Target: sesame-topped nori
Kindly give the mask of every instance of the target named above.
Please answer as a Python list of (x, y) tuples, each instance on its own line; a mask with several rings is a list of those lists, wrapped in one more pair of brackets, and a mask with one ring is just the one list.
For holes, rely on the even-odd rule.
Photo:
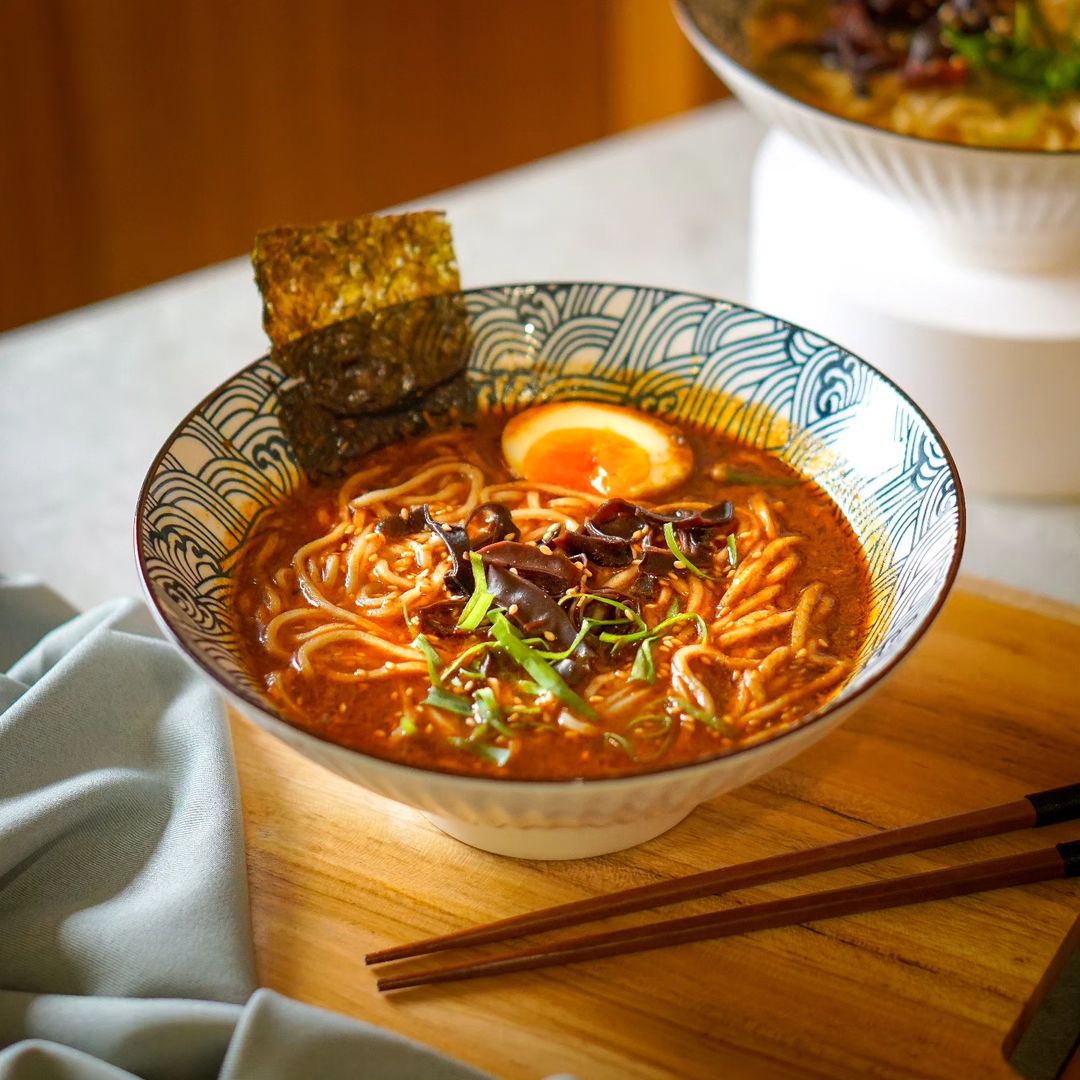
[(440, 213), (428, 212), (334, 223), (308, 228), (270, 230), (257, 236), (253, 260), (264, 301), (264, 324), (272, 343), (272, 356), (290, 377), (279, 389), (282, 425), (303, 467), (312, 478), (327, 479), (342, 475), (362, 454), (471, 413), (471, 391), (464, 373), (471, 345), (466, 306), (457, 290), (459, 283), (448, 223)]
[(275, 356), (284, 344), (318, 329), (362, 313), (369, 313), (414, 299), (458, 291), (461, 285), (449, 225), (441, 211), (427, 211), (395, 215), (370, 215), (351, 220), (296, 227), (277, 227), (257, 234), (252, 258), (257, 283), (264, 302), (263, 322)]

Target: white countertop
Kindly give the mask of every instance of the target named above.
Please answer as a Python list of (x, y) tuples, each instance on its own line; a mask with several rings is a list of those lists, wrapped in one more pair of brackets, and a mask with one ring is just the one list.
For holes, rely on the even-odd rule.
[[(259, 301), (246, 257), (238, 259), (0, 336), (0, 574), (34, 574), (84, 608), (113, 595), (138, 593), (131, 541), (132, 512), (145, 470), (170, 431), (197, 401), (234, 371), (265, 351)], [(660, 124), (572, 151), (420, 201), (449, 211), (465, 286), (529, 280), (611, 280), (681, 288), (745, 302), (750, 165), (763, 129), (737, 105), (727, 101)], [(1080, 501), (1048, 503), (971, 498), (965, 572), (1080, 604)]]

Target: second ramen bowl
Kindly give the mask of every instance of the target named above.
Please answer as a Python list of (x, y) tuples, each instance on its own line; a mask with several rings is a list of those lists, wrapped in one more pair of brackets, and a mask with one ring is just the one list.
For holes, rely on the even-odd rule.
[(519, 781), (446, 774), (387, 761), (336, 745), (286, 723), (242, 662), (230, 599), (230, 565), (260, 513), (305, 482), (294, 451), (281, 427), (277, 391), (284, 374), (269, 358), (256, 361), (216, 389), (180, 423), (152, 464), (138, 502), (135, 546), (145, 590), (163, 630), (244, 714), (309, 758), (372, 791), (415, 808), (449, 834), (484, 850), (526, 858), (564, 859), (598, 855), (642, 843), (671, 828), (701, 803), (774, 769), (825, 735), (866, 699), (908, 654), (939, 612), (957, 571), (964, 531), (963, 498), (954, 465), (938, 434), (912, 401), (871, 366), (812, 332), (738, 305), (697, 295), (615, 284), (564, 283), (502, 286), (463, 293), (473, 337), (468, 373), (482, 415), (487, 406), (574, 398), (625, 404), (732, 436), (774, 454), (819, 483), (845, 513), (867, 554), (873, 593), (872, 625), (851, 677), (833, 700), (795, 723), (771, 729), (758, 741), (705, 761), (634, 776), (574, 781)]
[(832, 165), (879, 192), (926, 223), (941, 248), (956, 261), (989, 269), (1015, 271), (1075, 270), (1080, 264), (1080, 151), (1015, 150), (955, 144), (893, 132), (833, 114), (792, 97), (753, 72), (747, 62), (746, 16), (757, 6), (757, 0), (674, 0), (676, 17), (687, 38), (712, 69), (756, 116), (793, 136)]

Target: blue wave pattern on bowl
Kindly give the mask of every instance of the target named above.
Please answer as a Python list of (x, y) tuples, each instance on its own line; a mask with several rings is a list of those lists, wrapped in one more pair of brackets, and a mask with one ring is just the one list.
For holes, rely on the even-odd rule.
[[(955, 476), (939, 439), (915, 407), (875, 369), (823, 338), (779, 319), (732, 304), (694, 295), (621, 285), (555, 284), (487, 288), (465, 293), (474, 341), (469, 367), (482, 409), (497, 413), (529, 404), (569, 397), (628, 404), (729, 435), (772, 452), (822, 485), (844, 512), (865, 546), (871, 571), (876, 613), (856, 671), (837, 701), (853, 695), (896, 658), (932, 613), (954, 566), (961, 535), (961, 507)], [(258, 513), (279, 501), (302, 482), (302, 471), (279, 424), (276, 391), (285, 375), (265, 357), (242, 371), (212, 394), (180, 428), (147, 481), (139, 515), (138, 541), (145, 579), (178, 638), (200, 661), (246, 697), (269, 708), (260, 688), (238, 664), (229, 598), (231, 566)]]

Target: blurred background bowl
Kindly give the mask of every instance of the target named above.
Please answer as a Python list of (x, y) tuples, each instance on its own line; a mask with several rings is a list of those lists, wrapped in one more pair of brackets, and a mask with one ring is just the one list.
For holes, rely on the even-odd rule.
[(570, 782), (526, 782), (450, 775), (389, 762), (330, 743), (287, 724), (242, 662), (230, 598), (230, 560), (264, 508), (274, 505), (305, 480), (279, 421), (276, 390), (285, 376), (269, 358), (256, 361), (215, 390), (182, 421), (152, 462), (138, 502), (135, 526), (136, 553), (145, 590), (163, 630), (245, 715), (315, 761), (379, 794), (419, 809), (449, 834), (488, 851), (529, 858), (573, 858), (601, 854), (641, 843), (674, 826), (697, 805), (779, 766), (835, 726), (894, 670), (935, 618), (954, 580), (963, 543), (964, 511), (959, 479), (942, 440), (914, 403), (873, 368), (828, 340), (776, 318), (721, 300), (636, 286), (584, 283), (512, 285), (462, 293), (473, 334), (468, 375), (477, 392), (478, 410), (570, 398), (629, 404), (684, 422), (723, 432), (775, 454), (822, 485), (845, 513), (867, 554), (873, 586), (873, 619), (855, 671), (836, 698), (795, 724), (766, 731), (758, 742), (704, 762), (637, 776)]
[(769, 124), (783, 130), (836, 167), (884, 194), (930, 226), (943, 250), (955, 260), (989, 269), (1017, 271), (1055, 270), (1080, 264), (1080, 151), (1013, 150), (959, 145), (896, 133), (832, 114), (784, 93), (749, 69), (745, 20), (758, 0), (674, 0), (676, 17), (685, 35), (712, 69), (752, 112)]

